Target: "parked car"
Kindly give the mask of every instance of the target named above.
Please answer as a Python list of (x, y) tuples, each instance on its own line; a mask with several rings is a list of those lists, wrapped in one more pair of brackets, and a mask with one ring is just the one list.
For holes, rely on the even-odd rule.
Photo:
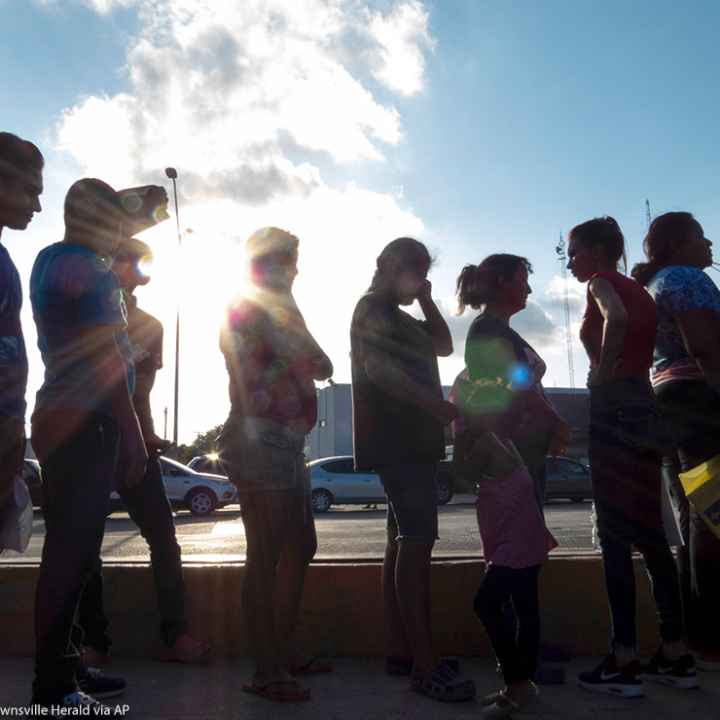
[(222, 461), (217, 453), (210, 453), (193, 457), (187, 464), (188, 467), (198, 472), (216, 474), (227, 476), (227, 471)]
[[(316, 513), (327, 512), (333, 504), (373, 504), (386, 502), (386, 497), (379, 476), (372, 472), (355, 472), (353, 456), (336, 456), (312, 461), (308, 463), (312, 489), (312, 505)], [(446, 504), (453, 496), (452, 482), (448, 463), (443, 463), (438, 474), (438, 505)]]
[(593, 498), (590, 468), (586, 465), (577, 461), (562, 457), (546, 457), (546, 464), (547, 475), (546, 480), (546, 500), (567, 498), (577, 503)]
[[(215, 510), (237, 501), (237, 492), (235, 486), (223, 475), (198, 472), (174, 460), (164, 457), (159, 457), (162, 477), (168, 499), (173, 507), (188, 509), (193, 515), (200, 516), (210, 514)], [(42, 502), (42, 488), (40, 466), (36, 460), (26, 459), (23, 468), (23, 476), (30, 490), (33, 506), (41, 507)], [(110, 507), (112, 511), (121, 511), (125, 507), (118, 493), (112, 491), (110, 498)]]
[(31, 500), (34, 507), (42, 507), (42, 482), (41, 478), (40, 465), (37, 460), (29, 458), (25, 458), (21, 472), (21, 476), (25, 481), (30, 493)]

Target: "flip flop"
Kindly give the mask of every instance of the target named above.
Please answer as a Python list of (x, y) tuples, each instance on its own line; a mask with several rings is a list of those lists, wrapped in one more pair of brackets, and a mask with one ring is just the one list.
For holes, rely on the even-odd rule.
[(328, 661), (323, 660), (316, 656), (317, 657), (312, 657), (304, 663), (291, 666), (288, 670), (290, 674), (294, 676), (312, 675), (332, 673), (334, 669), (333, 665)]
[(310, 690), (306, 688), (302, 688), (297, 682), (286, 680), (277, 680), (264, 685), (259, 685), (255, 683), (244, 684), (242, 688), (244, 692), (255, 695), (274, 702), (302, 702), (310, 700)]

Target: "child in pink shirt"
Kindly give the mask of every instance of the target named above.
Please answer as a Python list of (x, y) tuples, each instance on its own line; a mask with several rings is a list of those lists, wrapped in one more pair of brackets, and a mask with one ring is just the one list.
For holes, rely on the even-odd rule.
[[(536, 670), (540, 638), (540, 623), (538, 583), (541, 566), (557, 543), (547, 528), (535, 496), (534, 483), (512, 442), (482, 429), (462, 425), (468, 420), (464, 418), (456, 423), (454, 457), (456, 475), (477, 487), (477, 517), (486, 563), (486, 571), (474, 601), (474, 609), (487, 631), (503, 673), (506, 686), (503, 690), (485, 697), (485, 717), (504, 717), (534, 701), (539, 693), (532, 680)], [(516, 622), (509, 622), (505, 608), (512, 605)]]

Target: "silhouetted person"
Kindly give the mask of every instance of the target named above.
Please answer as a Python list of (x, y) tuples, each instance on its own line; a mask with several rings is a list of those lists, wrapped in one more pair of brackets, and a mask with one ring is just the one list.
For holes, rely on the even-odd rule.
[(256, 664), (253, 680), (244, 686), (245, 691), (276, 701), (301, 701), (310, 699), (310, 691), (298, 683), (292, 675), (330, 671), (332, 667), (300, 655), (292, 645), (307, 568), (316, 551), (317, 541), (311, 503), (310, 480), (304, 454), (305, 439), (317, 420), (317, 402), (314, 381), (332, 377), (332, 364), (311, 335), (293, 297), (292, 288), (297, 272), (299, 239), (282, 229), (267, 227), (252, 233), (245, 246), (250, 266), (249, 290), (229, 307), (221, 335), (221, 345), (229, 375), (231, 411), (219, 440), (220, 454), (238, 491), (247, 543), (247, 553), (242, 598), (246, 629)]
[[(525, 308), (531, 291), (528, 280), (532, 267), (526, 258), (508, 254), (495, 254), (486, 258), (478, 265), (465, 265), (456, 283), (460, 313), (468, 306), (481, 311), (470, 325), (465, 346), (466, 371), (458, 378), (472, 391), (472, 402), (461, 406), (470, 425), (469, 442), (486, 441), (489, 432), (499, 440), (492, 444), (491, 458), (508, 456), (507, 446), (520, 453), (523, 467), (509, 471), (507, 484), (501, 479), (481, 481), (477, 505), (480, 527), (494, 514), (505, 511), (511, 516), (505, 522), (495, 517), (491, 534), (503, 538), (502, 547), (512, 548), (512, 553), (499, 552), (495, 558), (484, 548), (486, 562), (490, 563), (477, 596), (475, 607), (490, 635), (507, 684), (501, 698), (495, 693), (491, 698), (500, 708), (525, 703), (537, 693), (531, 680), (562, 682), (565, 676), (561, 669), (538, 666), (541, 621), (538, 594), (540, 568), (553, 544), (544, 542), (545, 529), (543, 515), (547, 453), (564, 454), (569, 430), (546, 397), (542, 384), (546, 364), (529, 343), (510, 327), (510, 319)], [(531, 476), (539, 519), (526, 506), (522, 471)], [(464, 439), (459, 435), (456, 439), (455, 451), (459, 457), (464, 451)], [(524, 518), (516, 537), (512, 537), (520, 518)]]
[[(572, 229), (568, 244), (569, 269), (580, 282), (588, 283), (587, 306), (579, 334), (590, 360), (590, 439), (589, 452), (598, 535), (604, 563), (605, 579), (612, 621), (612, 639), (610, 653), (594, 671), (580, 673), (580, 685), (589, 690), (632, 697), (643, 695), (642, 678), (682, 688), (697, 687), (695, 664), (684, 645), (681, 601), (676, 566), (663, 529), (661, 506), (661, 449), (663, 441), (656, 405), (649, 382), (657, 325), (656, 307), (650, 296), (637, 282), (617, 272), (618, 263), (624, 256), (624, 236), (615, 220), (607, 217), (590, 220)], [(632, 556), (633, 545), (643, 556), (651, 582), (660, 622), (661, 647), (649, 665), (641, 668), (637, 658), (635, 583)]]
[[(3, 509), (12, 496), (15, 477), (21, 471), (25, 449), (25, 399), (28, 371), (28, 364), (20, 317), (22, 302), (22, 289), (19, 274), (8, 252), (0, 241), (0, 518)], [(35, 145), (10, 133), (0, 132), (0, 240), (4, 228), (20, 231), (25, 230), (35, 214), (41, 211), (39, 198), (43, 190), (43, 156)]]
[[(657, 217), (651, 224), (644, 242), (648, 262), (636, 265), (632, 273), (656, 301), (658, 316), (658, 330), (651, 376), (652, 385), (664, 416), (670, 423), (682, 470), (688, 470), (720, 453), (720, 292), (715, 284), (702, 270), (712, 265), (712, 246), (699, 222), (688, 212), (671, 212)], [(690, 646), (697, 654), (698, 668), (720, 670), (720, 574), (720, 542), (701, 517), (689, 504), (682, 485), (675, 479), (673, 493), (679, 507), (681, 532), (685, 545), (677, 553), (684, 604), (684, 614)]]
[(81, 658), (72, 638), (73, 621), (82, 590), (99, 557), (113, 481), (123, 487), (135, 487), (143, 478), (148, 457), (127, 381), (127, 368), (119, 344), (126, 333), (126, 320), (119, 283), (109, 264), (121, 241), (126, 218), (116, 191), (98, 179), (84, 179), (73, 184), (65, 198), (65, 238), (41, 251), (34, 264), (29, 287), (45, 374), (32, 418), (32, 441), (43, 471), (45, 537), (37, 587), (35, 613), (36, 651), (33, 702), (43, 705), (62, 705), (75, 709), (97, 703), (90, 695), (110, 696), (123, 691), (125, 683), (94, 671), (78, 673)]
[[(140, 484), (131, 487), (119, 486), (118, 491), (131, 518), (139, 528), (150, 549), (150, 556), (161, 619), (160, 632), (162, 647), (157, 659), (186, 663), (196, 662), (205, 658), (209, 649), (208, 644), (197, 640), (189, 634), (185, 610), (185, 593), (180, 546), (177, 541), (172, 512), (165, 490), (158, 456), (170, 444), (155, 434), (150, 404), (150, 395), (157, 371), (162, 367), (163, 327), (159, 320), (138, 307), (134, 293), (137, 287), (149, 283), (150, 277), (141, 270), (140, 263), (152, 261), (152, 251), (145, 243), (135, 238), (129, 238), (116, 253), (112, 267), (123, 289), (128, 315), (128, 361), (132, 367), (133, 402), (149, 455), (145, 476)], [(84, 633), (84, 660), (88, 666), (99, 666), (108, 663), (111, 641), (107, 633), (108, 623), (104, 610), (101, 562), (85, 587), (79, 608), (78, 621)]]
[[(455, 663), (439, 662), (433, 650), (430, 620), (430, 565), (432, 549), (438, 536), (437, 489), (436, 477), (439, 461), (445, 457), (444, 427), (458, 415), (455, 406), (443, 399), (436, 357), (452, 354), (452, 342), (449, 329), (431, 296), (431, 284), (427, 278), (432, 262), (425, 245), (412, 238), (400, 238), (389, 243), (379, 255), (371, 286), (355, 307), (351, 328), (353, 427), (355, 466), (358, 471), (377, 471), (388, 499), (387, 540), (383, 570), (383, 590), (387, 651), (386, 672), (412, 675), (412, 689), (438, 700), (464, 700), (474, 697), (474, 684), (461, 676)], [(426, 320), (417, 320), (399, 308), (418, 300)]]

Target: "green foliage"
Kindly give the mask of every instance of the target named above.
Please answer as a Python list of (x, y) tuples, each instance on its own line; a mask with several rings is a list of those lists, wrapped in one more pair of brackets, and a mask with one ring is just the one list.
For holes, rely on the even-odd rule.
[(224, 425), (220, 424), (203, 433), (199, 433), (190, 445), (181, 444), (176, 447), (172, 447), (164, 454), (184, 464), (188, 462), (195, 456), (216, 452), (217, 450), (216, 440)]

